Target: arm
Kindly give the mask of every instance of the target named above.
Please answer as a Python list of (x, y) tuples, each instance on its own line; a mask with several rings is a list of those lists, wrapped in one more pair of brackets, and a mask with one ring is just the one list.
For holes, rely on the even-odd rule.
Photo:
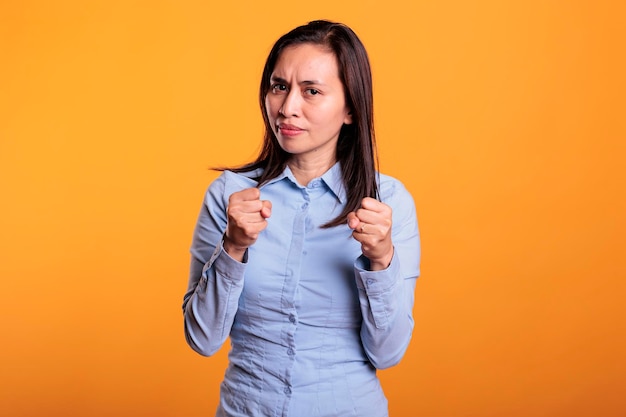
[(225, 176), (223, 175), (212, 183), (207, 192), (199, 215), (192, 240), (190, 273), (188, 287), (183, 299), (184, 329), (187, 342), (193, 350), (207, 357), (217, 352), (227, 338), (234, 319), (243, 285), (244, 264), (230, 257), (223, 247), (222, 243), (227, 224), (225, 193)]
[(260, 191), (256, 188), (243, 188), (249, 183), (239, 184), (244, 180), (229, 172), (224, 172), (209, 188), (196, 226), (191, 250), (192, 256), (188, 289), (184, 297), (183, 306), (186, 339), (189, 345), (200, 354), (208, 356), (214, 354), (223, 344), (230, 332), (238, 307), (239, 299), (243, 289), (245, 267), (247, 260), (247, 248), (255, 242), (259, 234), (267, 225), (266, 219), (271, 215), (271, 202), (260, 200)]
[[(366, 254), (372, 252), (363, 244), (364, 253), (355, 263), (355, 273), (363, 319), (361, 330), (361, 337), (364, 348), (371, 362), (376, 368), (383, 369), (396, 365), (402, 358), (410, 342), (414, 324), (412, 314), (414, 299), (414, 291), (416, 279), (419, 275), (420, 249), (419, 234), (415, 209), (412, 197), (402, 185), (397, 182), (385, 202), (392, 210), (392, 217), (390, 238), (392, 250), (391, 261), (384, 269), (376, 268)], [(370, 223), (365, 224), (365, 233), (372, 230)], [(363, 236), (354, 236), (358, 240)], [(355, 232), (359, 234), (357, 225)]]

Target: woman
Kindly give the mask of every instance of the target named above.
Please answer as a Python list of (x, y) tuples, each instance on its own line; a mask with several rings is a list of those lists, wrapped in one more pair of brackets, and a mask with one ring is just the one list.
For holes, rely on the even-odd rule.
[(373, 123), (371, 72), (366, 51), (357, 36), (346, 25), (316, 20), (282, 36), (272, 48), (263, 71), (259, 98), (266, 129), (263, 147), (257, 159), (248, 165), (225, 171), (209, 186), (194, 234), (190, 278), (183, 305), (186, 338), (190, 346), (202, 355), (213, 355), (230, 335), (229, 363), (222, 385), (217, 416), (379, 417), (388, 416), (387, 403), (375, 371), (398, 364), (408, 346), (413, 328), (412, 310), (415, 280), (419, 274), (420, 245), (413, 199), (399, 181), (376, 172)]

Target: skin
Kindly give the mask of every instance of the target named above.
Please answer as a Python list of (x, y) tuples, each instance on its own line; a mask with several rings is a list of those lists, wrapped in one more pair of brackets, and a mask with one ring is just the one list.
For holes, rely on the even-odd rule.
[[(266, 111), (274, 133), (281, 148), (291, 155), (288, 165), (299, 183), (303, 185), (320, 176), (336, 163), (336, 149), (340, 130), (343, 125), (352, 123), (352, 116), (345, 102), (344, 87), (340, 79), (336, 57), (332, 52), (318, 45), (302, 44), (286, 48), (281, 54), (272, 73), (270, 91), (266, 97)], [(227, 210), (228, 224), (224, 239), (224, 248), (229, 255), (238, 261), (242, 261), (247, 248), (256, 242), (259, 235), (267, 226), (271, 213), (271, 202), (260, 199), (260, 191), (255, 187), (231, 194)], [(364, 198), (360, 208), (348, 215), (348, 225), (353, 231), (353, 237), (361, 244), (362, 252), (370, 261), (370, 270), (382, 270), (389, 266), (394, 251), (391, 236), (392, 213), (389, 206), (372, 198)]]
[(271, 87), (265, 101), (267, 115), (280, 147), (292, 155), (288, 164), (300, 184), (305, 185), (314, 178), (318, 177), (328, 170), (336, 161), (336, 150), (339, 134), (343, 125), (353, 123), (350, 111), (346, 104), (344, 88), (339, 76), (338, 65), (334, 54), (326, 49), (317, 45), (304, 44), (286, 48), (279, 57), (271, 75)]

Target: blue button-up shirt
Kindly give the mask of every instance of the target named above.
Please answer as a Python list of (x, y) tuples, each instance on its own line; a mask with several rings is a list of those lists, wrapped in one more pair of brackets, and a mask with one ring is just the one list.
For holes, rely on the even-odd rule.
[(339, 167), (338, 163), (321, 177), (313, 180), (306, 186), (299, 185), (289, 168), (281, 175), (261, 187), (261, 199), (272, 201), (272, 214), (267, 227), (248, 250), (242, 263), (234, 260), (223, 250), (222, 239), (227, 223), (226, 210), (229, 196), (234, 192), (258, 185), (252, 178), (260, 173), (237, 174), (226, 170), (209, 186), (194, 234), (189, 285), (184, 298), (185, 335), (190, 346), (202, 355), (213, 355), (230, 336), (229, 364), (222, 385), (217, 416), (344, 417), (383, 417), (388, 415), (387, 403), (376, 374), (376, 368), (386, 368), (399, 362), (409, 344), (413, 327), (412, 313), (415, 281), (419, 274), (420, 242), (413, 199), (400, 182), (388, 176), (379, 175), (380, 199), (393, 209), (392, 237), (394, 253), (390, 267), (381, 271), (368, 271), (368, 262), (347, 224), (331, 228), (319, 227), (338, 216), (345, 204), (346, 195)]

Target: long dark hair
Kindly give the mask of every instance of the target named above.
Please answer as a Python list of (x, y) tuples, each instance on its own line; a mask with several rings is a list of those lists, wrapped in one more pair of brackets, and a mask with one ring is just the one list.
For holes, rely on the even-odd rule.
[(347, 25), (323, 20), (317, 20), (296, 28), (279, 38), (271, 50), (265, 64), (260, 85), (259, 102), (265, 125), (264, 141), (260, 152), (255, 161), (230, 170), (237, 172), (249, 172), (259, 168), (263, 169), (262, 174), (257, 179), (261, 185), (280, 175), (284, 170), (291, 155), (281, 148), (272, 130), (265, 108), (265, 100), (270, 88), (270, 79), (276, 63), (282, 51), (289, 46), (308, 43), (326, 47), (335, 54), (339, 69), (339, 75), (344, 87), (346, 103), (351, 112), (353, 122), (341, 128), (337, 146), (337, 159), (340, 163), (347, 199), (345, 208), (339, 216), (323, 226), (332, 227), (345, 223), (348, 213), (359, 208), (363, 197), (378, 198), (376, 175), (378, 164), (375, 142), (373, 108), (372, 76), (367, 52), (356, 34)]

